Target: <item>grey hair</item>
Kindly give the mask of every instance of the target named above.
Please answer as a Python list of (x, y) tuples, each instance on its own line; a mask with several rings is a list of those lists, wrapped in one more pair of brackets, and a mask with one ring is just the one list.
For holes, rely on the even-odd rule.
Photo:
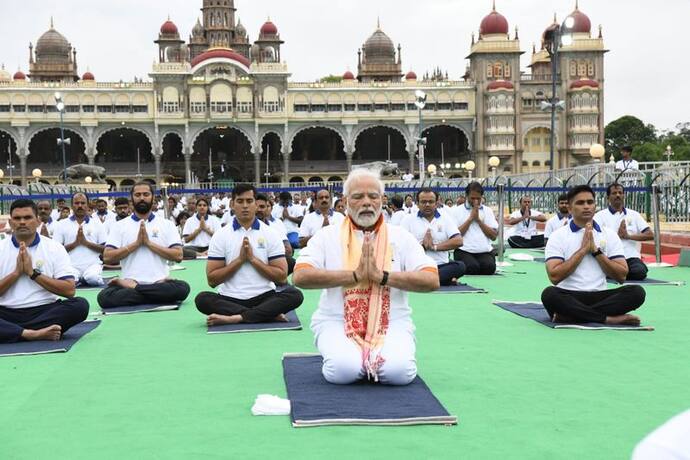
[(363, 168), (353, 169), (348, 176), (345, 181), (343, 185), (343, 196), (349, 196), (352, 188), (353, 183), (361, 179), (373, 179), (378, 185), (379, 191), (383, 196), (384, 190), (384, 185), (381, 179), (379, 174)]

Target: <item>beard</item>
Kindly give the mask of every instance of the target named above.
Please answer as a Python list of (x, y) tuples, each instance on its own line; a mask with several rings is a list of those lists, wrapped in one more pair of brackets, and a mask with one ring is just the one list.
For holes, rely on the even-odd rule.
[(348, 207), (348, 214), (352, 219), (355, 224), (363, 228), (367, 228), (371, 227), (375, 225), (379, 218), (381, 213), (381, 209), (375, 210), (370, 208), (368, 209), (364, 208), (356, 211)]
[(153, 204), (145, 201), (140, 201), (134, 204), (134, 208), (138, 213), (143, 214), (148, 213), (151, 209)]

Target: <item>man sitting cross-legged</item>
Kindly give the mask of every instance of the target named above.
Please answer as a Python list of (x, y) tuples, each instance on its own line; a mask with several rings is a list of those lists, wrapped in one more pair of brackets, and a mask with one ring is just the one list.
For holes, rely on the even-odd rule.
[(438, 270), (434, 261), (429, 258), (412, 235), (401, 227), (384, 223), (382, 209), (383, 184), (376, 174), (364, 169), (352, 170), (344, 184), (344, 194), (347, 198), (348, 217), (340, 226), (331, 225), (318, 232), (301, 252), (292, 278), (297, 286), (308, 289), (324, 289), (311, 325), (317, 347), (323, 358), (322, 374), (327, 381), (336, 384), (347, 384), (367, 378), (393, 385), (406, 385), (414, 380), (417, 370), (416, 364), (414, 327), (406, 291), (429, 292), (439, 288)]
[(26, 199), (20, 199), (13, 202), (10, 208), (10, 224), (14, 236), (0, 241), (0, 343), (9, 343), (24, 340), (59, 340), (64, 332), (87, 318), (89, 306), (85, 299), (74, 297), (75, 289), (73, 271), (67, 251), (58, 243), (37, 233), (40, 224), (37, 215), (37, 208), (33, 201)]
[(434, 260), (438, 267), (440, 285), (447, 286), (457, 284), (458, 279), (465, 274), (465, 266), (463, 262), (457, 261), (449, 261), (448, 251), (455, 250), (462, 245), (463, 240), (452, 218), (439, 212), (437, 208), (437, 193), (429, 188), (422, 188), (417, 193), (416, 199), (420, 210), (416, 215), (407, 215), (400, 226), (410, 232), (425, 250), (427, 256)]
[(107, 239), (104, 255), (104, 262), (108, 264), (122, 263), (122, 277), (110, 281), (110, 285), (98, 294), (98, 303), (104, 309), (115, 307), (148, 304), (176, 303), (182, 301), (188, 296), (190, 288), (185, 281), (168, 279), (169, 269), (167, 261), (181, 262), (182, 258), (182, 243), (174, 224), (170, 221), (156, 216), (152, 211), (154, 195), (153, 187), (148, 182), (141, 182), (134, 185), (131, 191), (131, 196), (134, 212), (131, 216), (113, 224)]
[(515, 211), (508, 217), (504, 219), (505, 224), (514, 226), (514, 234), (508, 238), (509, 245), (513, 248), (543, 248), (545, 244), (544, 236), (537, 234), (537, 222), (546, 222), (547, 218), (543, 213), (532, 209), (532, 198), (528, 196), (523, 196), (520, 201), (520, 209)]
[(305, 247), (310, 239), (321, 229), (329, 225), (340, 225), (344, 219), (343, 215), (334, 211), (331, 207), (331, 200), (330, 191), (323, 189), (318, 191), (316, 198), (316, 202), (312, 203), (314, 207), (314, 211), (306, 215), (301, 223), (299, 231), (299, 244), (301, 248)]
[(600, 210), (593, 218), (597, 223), (614, 231), (621, 238), (628, 267), (628, 274), (626, 279), (640, 281), (646, 279), (648, 268), (640, 258), (640, 242), (654, 240), (654, 234), (647, 223), (638, 212), (625, 207), (625, 191), (623, 185), (614, 183), (607, 187), (608, 208)]
[(197, 295), (195, 302), (198, 310), (207, 316), (207, 325), (287, 321), (285, 313), (298, 308), (304, 299), (300, 291), (291, 286), (286, 286), (277, 293), (275, 283), (285, 284), (287, 276), (287, 266), (283, 238), (263, 222), (256, 218), (256, 192), (254, 186), (242, 184), (235, 187), (232, 193), (232, 205), (235, 215), (230, 224), (218, 231), (210, 241), (206, 274), (210, 287), (218, 287), (218, 292), (203, 292)]
[(100, 221), (98, 217), (88, 217), (88, 199), (85, 193), (77, 192), (72, 197), (72, 216), (57, 223), (54, 232), (53, 239), (64, 246), (69, 254), (72, 266), (75, 270), (75, 276), (77, 283), (89, 286), (100, 286), (104, 285), (102, 276), (103, 264), (101, 258), (106, 240), (107, 234), (105, 227)]
[(463, 247), (454, 251), (454, 260), (463, 262), (466, 268), (466, 275), (493, 275), (496, 270), (496, 263), (491, 242), (497, 238), (498, 223), (493, 212), (489, 207), (482, 204), (484, 189), (478, 182), (472, 182), (466, 186), (466, 202), (451, 209), (451, 214), (454, 219), (463, 238)]
[(209, 204), (206, 198), (201, 197), (196, 200), (196, 213), (187, 219), (183, 231), (183, 238), (185, 242), (185, 250), (191, 250), (198, 254), (205, 254), (208, 249), (210, 241), (214, 233), (221, 228), (220, 220), (215, 216), (209, 213)]
[(573, 188), (568, 192), (568, 200), (572, 219), (568, 225), (557, 230), (549, 238), (545, 252), (547, 273), (551, 282), (555, 285), (545, 289), (542, 294), (542, 303), (554, 322), (593, 322), (617, 325), (640, 325), (640, 319), (636, 316), (627, 313), (642, 306), (645, 299), (645, 291), (639, 286), (624, 286), (617, 289), (607, 290), (607, 277), (623, 282), (627, 274), (628, 270), (621, 241), (615, 232), (605, 227), (601, 227), (593, 220), (595, 209), (595, 194), (589, 186), (581, 185)]
[(266, 224), (282, 238), (285, 249), (285, 254), (287, 262), (288, 276), (292, 274), (295, 266), (295, 260), (293, 256), (293, 249), (287, 236), (287, 230), (282, 220), (276, 219), (272, 216), (272, 205), (266, 194), (258, 193), (256, 197), (256, 203), (257, 207), (256, 214), (257, 218)]

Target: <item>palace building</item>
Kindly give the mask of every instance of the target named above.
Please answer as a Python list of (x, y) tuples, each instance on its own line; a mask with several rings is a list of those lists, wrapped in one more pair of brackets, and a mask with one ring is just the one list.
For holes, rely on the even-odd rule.
[[(479, 176), (487, 174), (487, 159), (494, 155), (501, 159), (501, 172), (539, 171), (549, 167), (550, 113), (539, 106), (551, 99), (551, 61), (543, 43), (532, 50), (531, 66), (524, 72), (520, 66), (521, 47), (516, 27), (512, 33), (507, 19), (494, 8), (480, 23), (478, 35), (471, 38), (466, 75), (450, 78), (439, 69), (420, 77), (403, 60), (403, 47), (392, 40), (379, 24), (357, 52), (357, 75), (348, 70), (341, 77), (317, 82), (292, 82), (287, 64), (281, 58), (281, 49), (287, 45), (274, 22), (269, 19), (259, 29), (254, 41), (236, 14), (234, 0), (203, 0), (200, 17), (186, 38), (170, 18), (161, 25), (156, 41), (159, 51), (148, 81), (99, 82), (97, 69), (79, 74), (76, 48), (52, 25), (29, 49), (28, 67), (11, 74), (4, 68), (0, 71), (0, 166), (4, 171), (4, 182), (21, 182), (34, 167), (43, 170), (43, 181), (55, 183), (62, 168), (62, 153), (58, 145), (60, 115), (55, 106), (55, 92), (61, 93), (65, 106), (63, 115), (65, 136), (71, 139), (66, 151), (68, 164), (83, 163), (105, 166), (111, 185), (131, 185), (136, 175), (157, 182), (205, 182), (207, 178), (274, 183), (326, 182), (342, 180), (354, 163), (391, 160), (404, 169), (417, 170), (417, 139), (420, 135), (420, 115), (414, 103), (417, 89), (427, 94), (421, 130), (426, 141), (426, 164), (450, 164), (449, 177), (462, 173), (452, 166), (473, 159)], [(590, 20), (576, 5), (572, 16), (572, 43), (561, 48), (556, 96), (566, 104), (557, 117), (555, 167), (568, 167), (588, 161), (590, 145), (604, 142), (604, 44), (600, 27), (594, 34)]]

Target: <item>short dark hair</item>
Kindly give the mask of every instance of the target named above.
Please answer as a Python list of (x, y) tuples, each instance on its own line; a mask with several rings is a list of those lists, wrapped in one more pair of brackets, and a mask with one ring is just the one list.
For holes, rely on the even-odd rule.
[(633, 147), (629, 145), (623, 145), (625, 146), (621, 147), (621, 151), (632, 153), (633, 151)]
[(97, 205), (98, 204), (103, 203), (107, 204), (107, 201), (101, 198), (100, 198), (96, 200)]
[(433, 193), (434, 195), (434, 200), (437, 201), (438, 199), (438, 195), (436, 191), (429, 187), (424, 187), (420, 189), (419, 189), (416, 194), (416, 199), (417, 203), (419, 201), (419, 197), (421, 193)]
[(268, 196), (266, 194), (262, 193), (258, 193), (255, 197), (255, 200), (259, 200), (269, 202)]
[(231, 196), (233, 200), (238, 196), (251, 191), (254, 197), (256, 197), (256, 189), (253, 185), (249, 184), (238, 184), (233, 188)]
[(566, 201), (568, 199), (567, 194), (568, 193), (562, 193), (560, 194), (559, 194), (557, 202), (558, 200), (558, 202), (562, 201)]
[(609, 184), (606, 190), (606, 196), (609, 197), (611, 193), (613, 188), (619, 187), (620, 188), (625, 192), (625, 187), (621, 184), (616, 182)]
[(400, 209), (403, 207), (404, 200), (403, 199), (400, 195), (394, 195), (389, 201), (395, 208)]
[(569, 203), (573, 203), (572, 202), (576, 195), (585, 192), (590, 193), (594, 197), (596, 197), (594, 192), (592, 188), (588, 185), (577, 185), (569, 190), (567, 194), (567, 199)]
[(414, 197), (410, 194), (407, 194), (405, 197), (405, 201), (409, 196), (409, 198), (413, 198)]
[(26, 208), (31, 208), (33, 212), (34, 216), (38, 216), (38, 211), (36, 203), (33, 200), (25, 198), (21, 198), (12, 202), (10, 209), (10, 216), (15, 209)]
[(284, 191), (279, 193), (279, 200), (282, 201), (290, 201), (292, 200), (292, 196), (290, 192)]
[(473, 181), (466, 186), (465, 190), (465, 194), (468, 196), (472, 191), (480, 193), (480, 195), (484, 196), (484, 190), (482, 186), (479, 182)]
[(155, 195), (155, 191), (153, 186), (150, 182), (144, 181), (139, 181), (133, 185), (130, 191), (130, 197), (133, 197), (133, 193), (135, 188), (140, 186), (144, 186), (148, 187), (152, 195)]
[(336, 201), (334, 203), (334, 208), (338, 206), (343, 200), (341, 199), (336, 199)]
[(128, 199), (125, 197), (117, 197), (114, 202), (114, 206), (127, 205), (129, 205), (129, 199)]
[(179, 226), (181, 222), (182, 219), (186, 217), (187, 218), (192, 217), (189, 215), (191, 214), (186, 211), (181, 211), (175, 219), (176, 225)]
[(199, 197), (196, 202), (197, 207), (199, 203), (199, 202), (203, 202), (207, 205), (206, 206), (210, 208), (210, 205), (208, 199), (205, 197)]

